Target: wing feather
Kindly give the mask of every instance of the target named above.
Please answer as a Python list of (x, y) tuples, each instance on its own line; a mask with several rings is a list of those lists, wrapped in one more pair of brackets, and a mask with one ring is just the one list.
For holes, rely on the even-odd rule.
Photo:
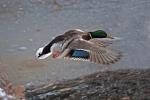
[(109, 46), (109, 43), (107, 43), (97, 39), (91, 39), (88, 41), (92, 42), (97, 45), (101, 47), (104, 47)]
[(121, 55), (119, 52), (116, 52), (102, 46), (102, 47), (96, 44), (93, 44), (95, 43), (89, 41), (76, 39), (77, 40), (75, 40), (71, 43), (70, 44), (69, 46), (68, 44), (68, 48), (76, 50), (81, 49), (89, 52), (90, 54), (89, 60), (92, 62), (102, 64), (109, 64), (114, 63), (118, 61), (120, 59)]

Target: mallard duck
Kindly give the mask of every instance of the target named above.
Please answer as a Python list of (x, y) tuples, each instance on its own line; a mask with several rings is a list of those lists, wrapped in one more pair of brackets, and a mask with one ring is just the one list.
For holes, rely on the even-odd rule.
[(38, 49), (36, 53), (36, 57), (39, 59), (44, 59), (51, 55), (52, 55), (53, 58), (67, 58), (71, 59), (78, 60), (88, 61), (100, 64), (109, 64), (114, 63), (120, 59), (121, 57), (121, 53), (119, 52), (114, 51), (107, 48), (107, 44), (99, 39), (102, 38), (106, 38), (113, 39), (113, 37), (109, 34), (102, 30), (99, 30), (91, 32), (85, 32), (79, 29), (73, 29), (75, 30), (70, 30), (61, 35), (58, 36), (53, 39), (50, 43), (45, 46)]

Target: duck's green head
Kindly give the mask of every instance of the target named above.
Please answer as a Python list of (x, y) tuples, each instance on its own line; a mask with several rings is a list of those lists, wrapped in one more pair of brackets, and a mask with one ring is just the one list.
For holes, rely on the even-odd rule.
[(101, 30), (95, 30), (97, 31), (89, 32), (90, 33), (92, 38), (108, 38), (113, 39), (113, 38), (109, 33), (108, 35), (105, 31)]

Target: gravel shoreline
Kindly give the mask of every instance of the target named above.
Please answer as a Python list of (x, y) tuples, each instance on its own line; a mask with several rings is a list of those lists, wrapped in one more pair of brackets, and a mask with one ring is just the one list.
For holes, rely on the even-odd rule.
[(56, 83), (51, 83), (38, 87), (30, 89), (28, 88), (25, 93), (26, 93), (26, 98), (30, 100), (77, 100), (150, 100), (150, 69), (128, 69), (126, 70), (120, 70), (112, 71), (100, 72), (96, 73), (86, 76), (80, 77), (75, 79), (63, 81)]

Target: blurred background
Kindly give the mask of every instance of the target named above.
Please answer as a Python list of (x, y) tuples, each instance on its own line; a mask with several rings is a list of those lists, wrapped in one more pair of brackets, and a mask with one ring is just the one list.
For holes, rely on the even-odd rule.
[[(31, 82), (36, 82), (39, 84), (40, 82), (55, 81), (75, 78), (84, 75), (90, 74), (99, 71), (113, 70), (117, 69), (134, 68), (150, 68), (150, 4), (150, 0), (0, 0), (0, 72), (7, 72), (10, 80), (15, 84), (25, 84)], [(58, 35), (63, 33), (68, 30), (78, 28), (79, 28), (85, 31), (92, 31), (100, 29), (104, 30), (114, 36), (123, 38), (121, 41), (117, 41), (113, 44), (116, 50), (120, 50), (123, 54), (123, 58), (118, 62), (112, 65), (107, 66), (89, 63), (90, 62), (78, 62), (70, 60), (58, 59), (60, 60), (49, 58), (45, 60), (37, 60), (35, 57), (35, 53), (38, 48), (50, 42), (52, 38)]]

